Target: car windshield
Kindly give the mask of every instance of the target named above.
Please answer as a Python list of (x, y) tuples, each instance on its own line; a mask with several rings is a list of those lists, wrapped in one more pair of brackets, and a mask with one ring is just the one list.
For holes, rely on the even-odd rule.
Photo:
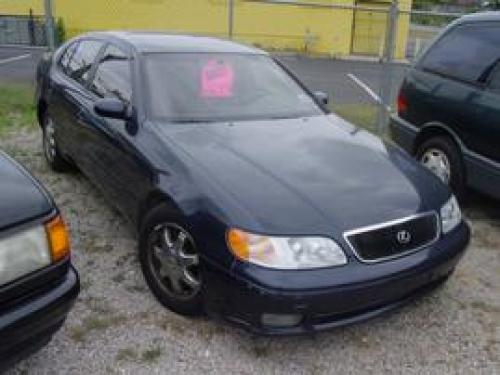
[(324, 113), (308, 93), (270, 57), (263, 55), (240, 54), (184, 53), (155, 53), (145, 55), (145, 64), (149, 117), (155, 120), (186, 122), (236, 121), (247, 120), (290, 118), (315, 116)]

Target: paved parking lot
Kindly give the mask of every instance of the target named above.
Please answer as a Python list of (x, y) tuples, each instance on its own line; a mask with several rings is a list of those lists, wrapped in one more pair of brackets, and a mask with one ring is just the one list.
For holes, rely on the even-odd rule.
[(36, 65), (45, 50), (37, 48), (2, 47), (0, 45), (0, 84), (11, 83), (27, 83), (31, 84), (34, 82)]
[(456, 272), (446, 285), (401, 310), (365, 323), (312, 336), (281, 338), (261, 338), (203, 319), (185, 319), (163, 309), (150, 294), (142, 277), (136, 257), (136, 243), (127, 225), (85, 178), (79, 174), (59, 175), (50, 172), (42, 159), (39, 131), (17, 131), (0, 140), (0, 146), (27, 166), (51, 191), (71, 228), (73, 245), (74, 262), (82, 276), (82, 293), (65, 326), (43, 350), (20, 364), (7, 374), (179, 374), (183, 373), (278, 374), (498, 374), (500, 370), (500, 205), (486, 198), (476, 197), (467, 212), (475, 235), (472, 245)]
[[(312, 91), (319, 90), (329, 93), (331, 99), (334, 104), (348, 104), (352, 103), (367, 104), (373, 104), (374, 102), (366, 92), (348, 76), (353, 75), (366, 85), (372, 89), (375, 93), (379, 94), (384, 71), (383, 65), (377, 62), (362, 61), (335, 60), (324, 58), (314, 58), (299, 56), (278, 56), (278, 59), (282, 62), (302, 80)], [(394, 64), (390, 70), (393, 95), (396, 95), (398, 89), (402, 81), (406, 67), (406, 65), (400, 64)]]

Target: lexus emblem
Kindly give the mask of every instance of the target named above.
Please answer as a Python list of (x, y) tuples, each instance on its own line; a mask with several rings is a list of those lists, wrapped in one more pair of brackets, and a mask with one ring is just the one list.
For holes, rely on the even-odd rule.
[(402, 230), (397, 233), (397, 239), (400, 244), (405, 245), (410, 243), (412, 239), (412, 237), (411, 233), (407, 230)]

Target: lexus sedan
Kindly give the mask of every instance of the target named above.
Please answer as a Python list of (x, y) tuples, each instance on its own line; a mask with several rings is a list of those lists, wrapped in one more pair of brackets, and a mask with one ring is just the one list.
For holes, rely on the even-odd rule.
[(206, 313), (259, 334), (285, 334), (310, 332), (363, 320), (396, 307), (445, 280), (452, 273), (469, 242), (469, 230), (454, 196), (438, 178), (411, 159), (405, 152), (327, 112), (325, 94), (312, 94), (289, 72), (265, 52), (234, 43), (210, 38), (133, 32), (90, 33), (67, 43), (40, 63), (37, 74), (38, 118), (43, 129), (45, 158), (56, 172), (78, 167), (131, 222), (139, 235), (139, 258), (146, 281), (157, 299), (168, 308), (185, 316)]
[(0, 151), (0, 373), (24, 357), (34, 352), (50, 341), (53, 334), (61, 327), (79, 292), (79, 278), (70, 261), (70, 248), (67, 230), (55, 204), (44, 189), (24, 169), (5, 154)]

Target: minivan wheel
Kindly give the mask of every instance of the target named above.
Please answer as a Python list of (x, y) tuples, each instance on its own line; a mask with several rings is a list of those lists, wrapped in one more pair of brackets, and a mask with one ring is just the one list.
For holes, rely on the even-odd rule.
[(182, 315), (193, 316), (202, 314), (202, 279), (200, 269), (200, 261), (196, 245), (182, 217), (169, 207), (162, 205), (152, 210), (147, 216), (140, 232), (139, 245), (139, 257), (142, 269), (146, 282), (158, 301), (171, 310)]
[(67, 171), (71, 169), (71, 165), (61, 156), (59, 149), (57, 145), (55, 134), (55, 126), (54, 122), (50, 116), (46, 112), (43, 118), (43, 152), (46, 160), (51, 169), (58, 172), (63, 172)]
[(429, 139), (421, 144), (417, 151), (416, 155), (421, 164), (427, 168), (432, 172), (453, 190), (455, 194), (460, 200), (464, 199), (466, 194), (465, 173), (461, 154), (458, 148), (452, 140), (446, 137), (439, 136)]

